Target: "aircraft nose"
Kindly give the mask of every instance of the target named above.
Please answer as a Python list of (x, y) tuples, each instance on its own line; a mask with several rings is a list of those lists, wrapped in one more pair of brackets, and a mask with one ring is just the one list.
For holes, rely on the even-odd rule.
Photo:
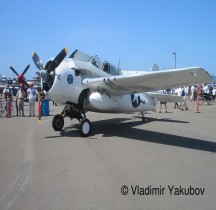
[(20, 75), (18, 77), (18, 82), (21, 83), (23, 82), (23, 77), (24, 76)]

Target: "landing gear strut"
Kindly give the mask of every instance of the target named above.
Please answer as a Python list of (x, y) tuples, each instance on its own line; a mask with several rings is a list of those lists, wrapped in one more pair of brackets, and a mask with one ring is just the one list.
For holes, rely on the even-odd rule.
[(143, 122), (146, 122), (147, 120), (145, 116), (145, 112), (143, 111), (141, 111), (142, 119)]
[(89, 135), (91, 131), (91, 124), (89, 120), (87, 119), (83, 110), (80, 106), (76, 105), (66, 105), (61, 114), (58, 114), (53, 117), (52, 124), (54, 130), (56, 131), (60, 131), (63, 129), (64, 123), (64, 119), (65, 117), (69, 117), (71, 120), (75, 118), (79, 121), (80, 121), (79, 124), (78, 128), (79, 130), (80, 136), (85, 137), (89, 136)]

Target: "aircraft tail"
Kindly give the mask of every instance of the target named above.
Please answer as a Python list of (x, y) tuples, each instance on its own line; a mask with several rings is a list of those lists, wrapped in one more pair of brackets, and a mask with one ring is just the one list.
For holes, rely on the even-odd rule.
[(153, 63), (151, 68), (150, 71), (151, 72), (155, 71), (159, 71), (159, 67), (158, 64), (154, 63)]

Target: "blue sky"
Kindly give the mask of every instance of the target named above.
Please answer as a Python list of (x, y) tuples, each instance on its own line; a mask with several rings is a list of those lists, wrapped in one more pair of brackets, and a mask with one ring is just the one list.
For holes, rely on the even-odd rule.
[(31, 57), (33, 51), (37, 52), (44, 64), (51, 57), (55, 56), (66, 46), (69, 51), (69, 56), (76, 48), (91, 55), (98, 55), (103, 60), (109, 61), (117, 66), (120, 58), (121, 69), (136, 70), (148, 70), (155, 61), (161, 69), (167, 69), (174, 68), (174, 56), (171, 52), (176, 52), (177, 58), (177, 68), (184, 67), (199, 66), (205, 69), (211, 74), (216, 75), (216, 1), (212, 0), (114, 0), (54, 0), (50, 1), (46, 0), (0, 0), (0, 70), (0, 74), (12, 77), (13, 74), (9, 68), (11, 64), (20, 74), (29, 63), (30, 68), (26, 75), (28, 79), (32, 78), (36, 69)]

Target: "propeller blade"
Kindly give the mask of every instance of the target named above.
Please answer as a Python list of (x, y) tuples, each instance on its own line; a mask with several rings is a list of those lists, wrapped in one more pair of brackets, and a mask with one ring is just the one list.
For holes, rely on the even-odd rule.
[(19, 75), (16, 71), (11, 65), (10, 68), (18, 77)]
[(29, 88), (29, 85), (28, 84), (24, 79), (23, 83)]
[(29, 69), (30, 65), (28, 65), (25, 69), (22, 74), (24, 77), (24, 75), (27, 71)]
[(68, 51), (68, 50), (69, 49), (65, 48), (57, 55), (49, 66), (47, 70), (47, 73), (49, 73), (55, 70), (63, 60), (66, 56)]
[(33, 60), (38, 69), (41, 70), (43, 69), (43, 65), (41, 60), (37, 54), (38, 53), (33, 52), (32, 57)]

